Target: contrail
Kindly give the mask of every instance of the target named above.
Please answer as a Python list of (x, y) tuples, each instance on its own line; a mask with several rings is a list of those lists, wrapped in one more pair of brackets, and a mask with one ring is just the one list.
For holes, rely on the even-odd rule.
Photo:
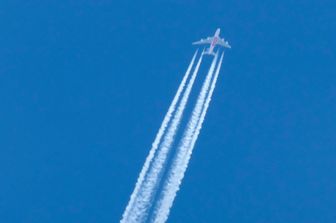
[(155, 191), (160, 179), (160, 174), (162, 173), (163, 167), (172, 144), (175, 135), (180, 122), (194, 82), (200, 66), (202, 60), (203, 54), (200, 57), (192, 76), (182, 97), (181, 101), (173, 118), (172, 122), (170, 126), (167, 130), (167, 134), (166, 134), (160, 147), (159, 148), (157, 156), (154, 158), (153, 163), (147, 174), (144, 182), (138, 196), (137, 200), (135, 201), (134, 210), (132, 211), (133, 215), (129, 217), (131, 217), (129, 222), (143, 222), (148, 213), (148, 211), (151, 206), (151, 202)]
[(222, 62), (223, 56), (222, 55), (218, 66), (215, 73), (215, 76), (210, 87), (210, 84), (217, 61), (217, 53), (214, 58), (197, 100), (196, 104), (192, 113), (192, 116), (188, 123), (186, 132), (184, 134), (181, 142), (179, 146), (177, 154), (173, 162), (172, 168), (169, 173), (163, 189), (162, 195), (155, 208), (154, 212), (154, 216), (151, 220), (156, 223), (164, 223), (167, 219), (172, 205), (177, 192), (178, 191), (188, 164), (191, 154), (192, 150), (197, 139), (199, 133), (207, 111), (219, 72), (219, 69)]
[(183, 95), (180, 103), (174, 116), (171, 124), (167, 131), (162, 143), (154, 159), (154, 153), (152, 158), (153, 160), (151, 165), (150, 161), (146, 170), (143, 177), (138, 189), (135, 194), (131, 205), (129, 209), (123, 218), (122, 217), (121, 223), (128, 222), (142, 222), (147, 215), (150, 207), (150, 203), (156, 189), (165, 162), (169, 151), (171, 147), (173, 140), (182, 117), (184, 111), (194, 82), (200, 66), (203, 56), (203, 52), (199, 59), (195, 69), (191, 78)]
[(208, 107), (209, 107), (216, 84), (219, 74), (223, 59), (224, 55), (224, 51), (221, 56), (220, 61), (217, 67), (214, 78), (211, 85), (209, 93), (208, 93), (206, 101), (204, 105), (203, 110), (196, 129), (194, 133), (192, 141), (187, 154), (186, 153), (185, 163), (184, 163), (186, 166), (184, 170), (185, 171), (189, 162), (194, 147), (201, 129), (202, 127), (203, 122), (204, 122)]
[(176, 105), (184, 88), (189, 75), (194, 63), (195, 59), (197, 55), (197, 50), (194, 54), (185, 74), (180, 84), (171, 104), (166, 114), (157, 134), (145, 162), (136, 182), (135, 188), (133, 192), (130, 197), (130, 199), (122, 217), (121, 223), (124, 223), (129, 217), (130, 210), (131, 210), (134, 204), (135, 199), (137, 196), (139, 192), (141, 186), (143, 182), (145, 176), (151, 163), (163, 135), (171, 119), (173, 111), (174, 113), (176, 106)]

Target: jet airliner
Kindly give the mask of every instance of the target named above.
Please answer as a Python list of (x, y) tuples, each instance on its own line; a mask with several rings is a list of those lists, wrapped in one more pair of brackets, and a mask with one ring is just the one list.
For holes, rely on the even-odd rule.
[(207, 39), (202, 39), (199, 41), (194, 42), (191, 44), (195, 45), (210, 44), (210, 46), (205, 52), (206, 54), (215, 55), (214, 50), (215, 46), (218, 45), (227, 48), (231, 48), (231, 47), (228, 42), (229, 41), (225, 41), (224, 38), (220, 38), (220, 29), (218, 28), (215, 33), (214, 36), (210, 37), (205, 38)]

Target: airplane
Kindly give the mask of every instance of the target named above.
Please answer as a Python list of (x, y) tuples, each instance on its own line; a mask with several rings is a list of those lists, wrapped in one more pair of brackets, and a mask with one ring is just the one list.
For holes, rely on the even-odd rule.
[(202, 39), (199, 41), (194, 42), (191, 44), (195, 45), (210, 44), (210, 46), (205, 52), (205, 54), (215, 55), (214, 50), (215, 46), (218, 45), (222, 46), (226, 48), (231, 48), (231, 47), (228, 42), (229, 41), (225, 41), (224, 38), (220, 38), (219, 33), (220, 35), (220, 29), (218, 28), (215, 33), (213, 37), (207, 37), (206, 39)]

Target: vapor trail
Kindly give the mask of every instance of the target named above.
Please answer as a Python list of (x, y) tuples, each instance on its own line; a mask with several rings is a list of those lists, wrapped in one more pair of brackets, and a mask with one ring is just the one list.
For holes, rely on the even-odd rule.
[(185, 74), (180, 84), (171, 104), (166, 114), (157, 134), (151, 148), (149, 153), (146, 159), (142, 169), (139, 175), (133, 192), (130, 197), (130, 199), (122, 217), (121, 223), (126, 223), (128, 218), (129, 218), (130, 211), (132, 208), (134, 204), (136, 197), (137, 197), (145, 176), (151, 163), (159, 144), (161, 141), (163, 135), (171, 119), (173, 111), (174, 113), (176, 106), (176, 105), (184, 88), (189, 75), (194, 63), (197, 54), (197, 50), (194, 54)]
[[(178, 191), (188, 164), (191, 154), (192, 149), (195, 143), (205, 116), (207, 107), (213, 91), (214, 86), (214, 82), (217, 78), (219, 71), (218, 65), (214, 80), (210, 88), (210, 84), (217, 61), (218, 54), (216, 54), (202, 87), (201, 91), (199, 95), (191, 117), (188, 123), (187, 128), (179, 145), (176, 156), (173, 162), (172, 167), (169, 173), (163, 189), (163, 191), (159, 201), (155, 208), (154, 212), (154, 216), (151, 220), (156, 223), (164, 223), (167, 219), (172, 205), (177, 192)], [(221, 58), (220, 65), (222, 61), (223, 55)], [(208, 93), (208, 97), (206, 97)]]
[(211, 84), (210, 90), (209, 90), (206, 101), (204, 105), (202, 113), (198, 123), (192, 139), (191, 144), (189, 147), (188, 152), (186, 155), (184, 164), (185, 166), (182, 178), (183, 179), (184, 174), (192, 154), (193, 149), (197, 140), (199, 134), (202, 127), (203, 122), (204, 122), (208, 107), (209, 107), (216, 84), (219, 74), (223, 59), (224, 55), (224, 51), (222, 54), (216, 70), (214, 78)]
[(178, 107), (170, 125), (165, 135), (162, 143), (160, 146), (156, 156), (154, 158), (151, 165), (147, 169), (142, 184), (140, 185), (134, 200), (133, 204), (125, 217), (120, 222), (142, 222), (147, 215), (149, 209), (151, 205), (150, 203), (152, 199), (159, 181), (167, 155), (171, 147), (173, 140), (182, 117), (184, 111), (194, 82), (196, 77), (203, 57), (203, 52), (199, 59), (195, 69), (191, 78), (182, 97), (181, 101)]

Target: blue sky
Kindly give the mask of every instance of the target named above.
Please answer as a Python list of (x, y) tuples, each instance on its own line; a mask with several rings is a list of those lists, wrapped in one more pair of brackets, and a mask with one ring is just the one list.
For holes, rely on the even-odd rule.
[(332, 223), (336, 221), (335, 165), (336, 99), (336, 66), (336, 21), (334, 1), (280, 1), (276, 2), (254, 1), (167, 1), (163, 2), (149, 1), (136, 2), (99, 0), (71, 1), (19, 1), (11, 0), (0, 3), (0, 102), (0, 222), (12, 223), (21, 222), (118, 222), (125, 207), (153, 139), (195, 49), (191, 42), (214, 32), (217, 27), (222, 28), (222, 35), (231, 42), (232, 49), (226, 53), (220, 78), (202, 130), (181, 189), (177, 197), (168, 222), (261, 222)]

